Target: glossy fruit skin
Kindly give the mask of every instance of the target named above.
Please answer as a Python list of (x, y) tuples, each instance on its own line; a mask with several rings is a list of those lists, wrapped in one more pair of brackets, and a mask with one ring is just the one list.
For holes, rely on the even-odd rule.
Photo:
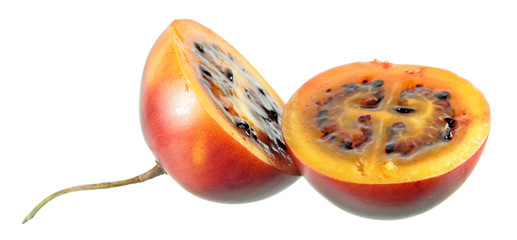
[(365, 184), (348, 182), (335, 179), (321, 173), (306, 165), (289, 150), (293, 157), (295, 163), (309, 183), (321, 194), (338, 207), (346, 211), (362, 217), (384, 220), (390, 220), (410, 217), (424, 212), (436, 206), (446, 199), (460, 187), (471, 173), (475, 167), (484, 149), (486, 140), (474, 155), (453, 170), (442, 175), (427, 179), (411, 182), (388, 184)]
[(148, 57), (144, 71), (141, 88), (140, 112), (142, 129), (146, 142), (165, 171), (189, 192), (207, 200), (225, 203), (242, 203), (256, 201), (274, 195), (294, 183), (300, 177), (281, 172), (258, 158), (226, 132), (209, 114), (194, 91), (189, 88), (189, 81), (182, 72), (173, 43), (173, 30), (174, 22), (162, 34), (153, 47)]

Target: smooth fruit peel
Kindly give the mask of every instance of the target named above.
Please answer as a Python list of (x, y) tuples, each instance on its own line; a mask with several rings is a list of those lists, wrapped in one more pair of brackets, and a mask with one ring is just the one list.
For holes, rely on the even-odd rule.
[[(258, 87), (267, 94), (268, 100), (275, 103), (275, 111), (281, 116), (284, 104), (278, 96), (249, 63), (230, 45), (212, 31), (194, 22), (186, 20), (175, 20), (157, 41), (149, 56), (143, 76), (141, 98), (141, 111), (142, 127), (147, 143), (166, 172), (187, 190), (196, 195), (209, 200), (228, 203), (237, 203), (255, 201), (275, 194), (291, 184), (298, 179), (298, 171), (291, 159), (279, 154), (271, 154), (259, 146), (251, 133), (258, 135), (264, 142), (268, 141), (262, 134), (269, 131), (250, 119), (254, 113), (249, 110), (258, 107), (248, 107), (251, 101), (239, 99), (247, 98), (245, 88), (237, 90), (241, 86), (256, 84), (255, 94), (260, 94)], [(237, 114), (230, 114), (224, 107), (245, 109)], [(249, 77), (244, 79), (236, 66), (247, 70)], [(230, 92), (241, 95), (232, 97)]]
[(484, 143), (481, 148), (467, 161), (455, 169), (443, 175), (423, 180), (412, 182), (385, 184), (366, 184), (346, 182), (335, 179), (316, 171), (299, 161), (295, 161), (300, 170), (309, 183), (321, 194), (338, 207), (346, 211), (362, 217), (383, 220), (389, 220), (405, 218), (420, 214), (429, 210), (436, 206), (445, 200), (463, 184), (471, 173), (478, 162), (485, 145)]

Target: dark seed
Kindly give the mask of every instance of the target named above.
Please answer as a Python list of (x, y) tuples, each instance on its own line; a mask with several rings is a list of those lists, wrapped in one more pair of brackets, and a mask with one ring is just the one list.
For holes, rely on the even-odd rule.
[(281, 148), (284, 150), (287, 150), (287, 148), (283, 141), (281, 139), (277, 138), (276, 140), (276, 144)]
[(447, 130), (446, 128), (442, 134), (443, 139), (447, 141), (450, 141), (453, 137), (453, 131), (449, 128), (447, 128)]
[(274, 110), (271, 110), (267, 111), (267, 112), (269, 119), (271, 119), (273, 121), (277, 122), (278, 120), (278, 113)]
[(259, 140), (256, 134), (254, 133), (252, 133), (251, 136), (257, 143)]
[(201, 53), (205, 53), (204, 46), (201, 44), (197, 42), (195, 42), (195, 46), (197, 50)]
[(247, 130), (251, 127), (249, 125), (246, 121), (242, 121), (238, 120), (235, 123), (235, 125), (239, 128)]
[(327, 116), (328, 115), (328, 111), (326, 110), (321, 110), (323, 111), (319, 111), (316, 117)]
[(371, 116), (369, 115), (360, 115), (358, 119), (359, 122), (364, 122), (371, 119)]
[(258, 88), (258, 90), (263, 96), (267, 96), (266, 95), (263, 89), (262, 88)]
[(385, 152), (388, 154), (392, 153), (395, 149), (395, 145), (394, 143), (390, 143), (386, 145), (385, 148)]
[(457, 121), (452, 118), (450, 118), (448, 117), (444, 119), (447, 123), (449, 127), (454, 129), (455, 128), (456, 128), (458, 124)]
[(411, 113), (415, 111), (415, 109), (403, 107), (395, 107), (395, 110), (399, 113), (406, 114)]
[(233, 73), (231, 69), (227, 69), (225, 74), (228, 79), (232, 82), (234, 82), (234, 77)]
[(348, 150), (350, 150), (354, 148), (352, 141), (345, 141), (340, 143), (340, 147), (344, 148)]
[(330, 92), (331, 90), (332, 89), (327, 89), (326, 92)]
[(368, 83), (368, 79), (367, 81), (366, 79), (362, 81), (362, 84), (367, 84)]
[(421, 84), (417, 84), (416, 87), (417, 88), (423, 87), (423, 85)]
[(210, 71), (204, 66), (203, 65), (199, 65), (199, 67), (203, 75), (205, 75), (209, 77), (212, 77), (212, 75)]
[(381, 102), (384, 97), (384, 96), (379, 97), (381, 98), (374, 97), (376, 96), (372, 96), (368, 98), (363, 100), (361, 107), (366, 108), (376, 108), (380, 102)]
[(434, 95), (434, 97), (435, 97), (440, 100), (442, 101), (446, 101), (450, 99), (451, 97), (450, 93), (446, 91), (441, 91), (443, 92), (439, 92)]
[(373, 81), (369, 84), (373, 87), (379, 87), (383, 85), (384, 83), (384, 81), (382, 80), (375, 80)]
[(249, 128), (245, 130), (246, 134), (249, 136), (251, 136), (252, 132), (253, 130), (254, 132), (253, 128)]
[(248, 89), (245, 89), (245, 92), (248, 98), (251, 99), (252, 99), (252, 95), (251, 97), (250, 93)]
[(278, 122), (278, 114), (275, 108), (271, 109), (269, 109), (261, 105), (260, 105), (264, 111), (268, 116), (268, 118), (266, 119), (268, 122), (272, 122), (273, 121)]

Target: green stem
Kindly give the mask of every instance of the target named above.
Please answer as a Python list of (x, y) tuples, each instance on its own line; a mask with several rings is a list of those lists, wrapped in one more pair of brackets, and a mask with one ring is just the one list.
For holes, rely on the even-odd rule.
[(153, 168), (146, 172), (140, 175), (124, 180), (111, 182), (107, 182), (94, 184), (88, 184), (76, 186), (64, 189), (54, 193), (49, 196), (39, 203), (25, 218), (21, 224), (25, 223), (34, 217), (35, 214), (47, 203), (53, 199), (64, 194), (72, 192), (85, 190), (104, 189), (122, 186), (128, 185), (130, 184), (143, 182), (163, 174), (165, 173), (161, 166), (157, 163)]

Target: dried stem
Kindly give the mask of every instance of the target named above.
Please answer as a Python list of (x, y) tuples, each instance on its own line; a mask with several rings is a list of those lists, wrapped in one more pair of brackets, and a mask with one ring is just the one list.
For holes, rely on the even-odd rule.
[(88, 184), (76, 186), (64, 189), (54, 193), (49, 196), (39, 203), (25, 218), (22, 223), (25, 223), (34, 217), (35, 214), (47, 203), (53, 199), (64, 194), (72, 192), (85, 190), (104, 189), (122, 186), (128, 185), (130, 184), (143, 182), (163, 174), (165, 173), (159, 164), (156, 164), (153, 168), (146, 172), (140, 175), (124, 180), (111, 182), (107, 182), (94, 184)]

